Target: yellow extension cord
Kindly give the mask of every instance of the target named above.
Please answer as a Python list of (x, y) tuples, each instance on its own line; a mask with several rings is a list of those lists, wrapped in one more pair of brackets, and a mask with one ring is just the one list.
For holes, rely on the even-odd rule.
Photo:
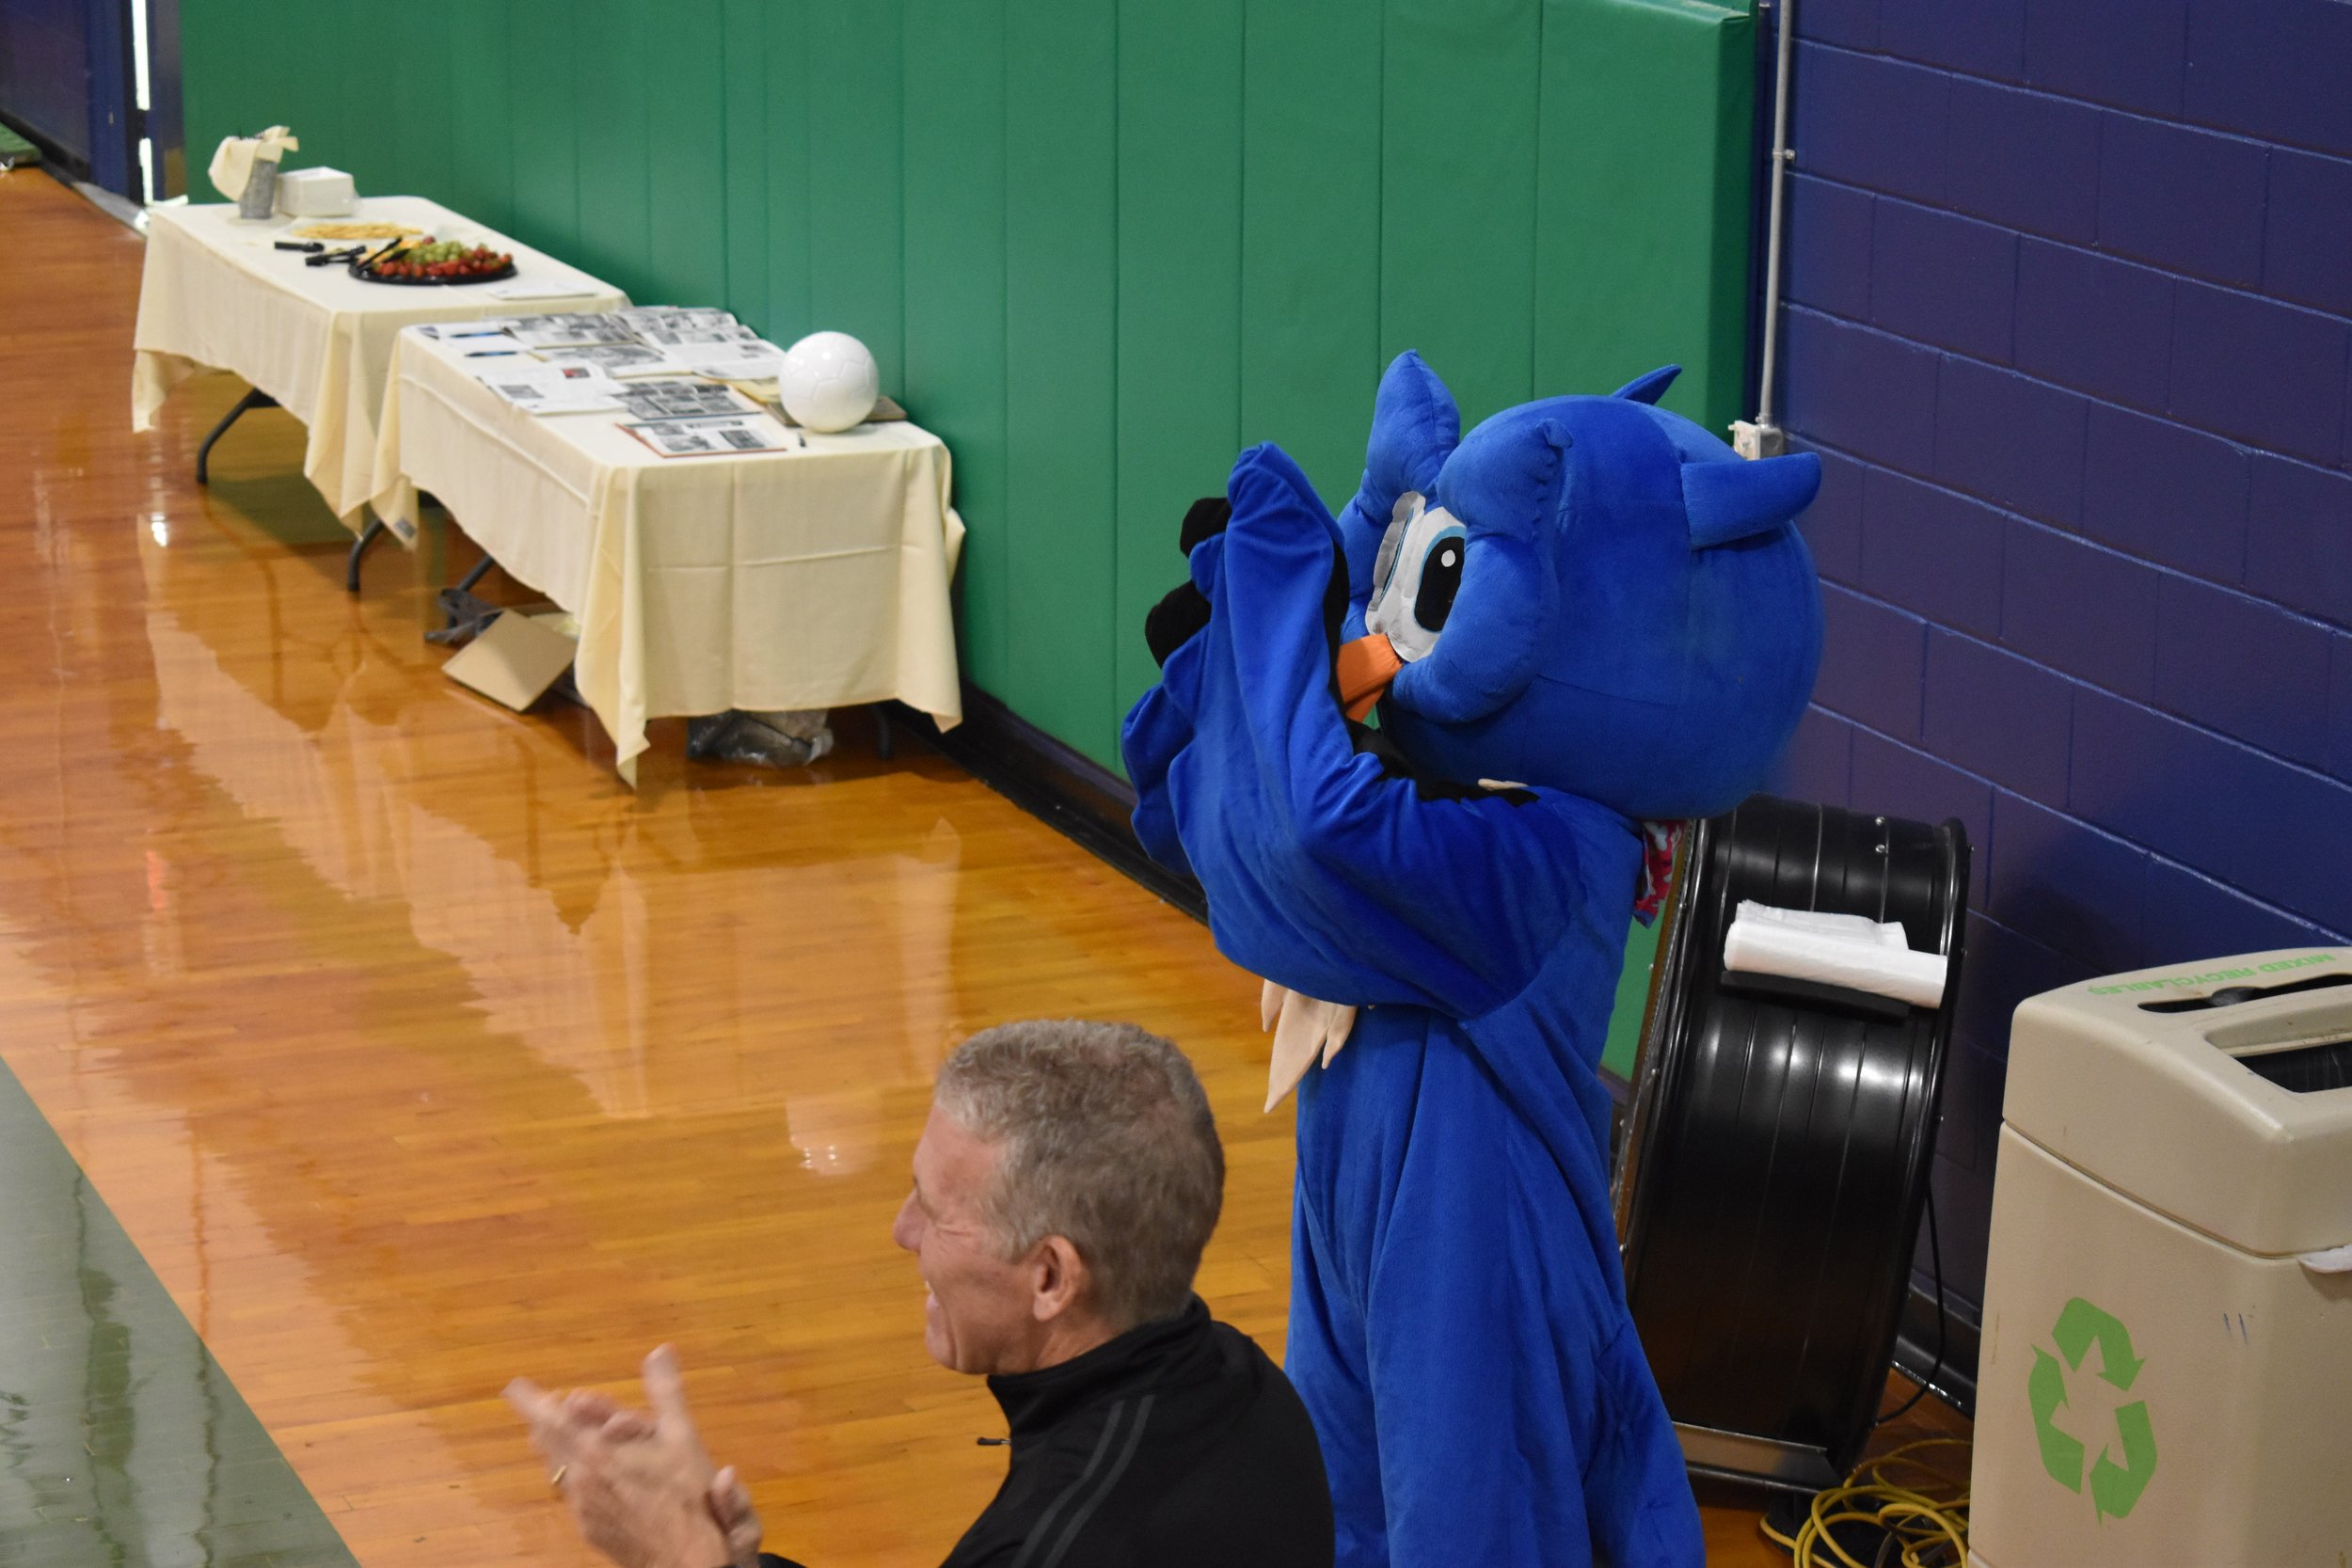
[[(1900, 1544), (1899, 1568), (1963, 1568), (1966, 1559), (1968, 1497), (1964, 1486), (1948, 1494), (1937, 1489), (1951, 1484), (1915, 1455), (1926, 1449), (1970, 1447), (1966, 1438), (1931, 1438), (1912, 1442), (1857, 1466), (1843, 1484), (1814, 1496), (1809, 1517), (1792, 1540), (1759, 1521), (1759, 1532), (1792, 1553), (1795, 1568), (1894, 1568), (1894, 1564), (1865, 1562), (1846, 1551), (1828, 1532), (1828, 1526), (1843, 1523), (1872, 1523), (1892, 1532)], [(1900, 1484), (1893, 1478), (1898, 1466), (1929, 1479), (1919, 1485)]]

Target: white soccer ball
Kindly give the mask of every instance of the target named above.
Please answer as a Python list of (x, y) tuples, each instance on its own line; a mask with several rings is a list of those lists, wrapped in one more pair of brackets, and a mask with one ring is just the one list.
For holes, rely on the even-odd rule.
[(801, 339), (787, 351), (777, 378), (780, 399), (786, 411), (801, 425), (813, 432), (830, 433), (847, 430), (867, 419), (879, 397), (879, 371), (873, 356), (858, 339), (836, 331), (820, 331)]

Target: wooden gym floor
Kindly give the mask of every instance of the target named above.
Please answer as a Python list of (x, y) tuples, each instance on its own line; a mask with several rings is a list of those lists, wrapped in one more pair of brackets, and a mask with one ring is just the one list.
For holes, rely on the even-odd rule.
[[(40, 1215), (23, 1191), (0, 1204), (0, 1273), (85, 1237), (63, 1295), (83, 1359), (61, 1354), (54, 1323), (0, 1320), (0, 1385), (17, 1366), (37, 1395), (0, 1386), (0, 1565), (99, 1561), (88, 1542), (132, 1543), (110, 1560), (322, 1561), (186, 1507), (188, 1424), (248, 1407), (358, 1561), (371, 1568), (588, 1563), (497, 1392), (510, 1375), (622, 1386), (652, 1343), (676, 1342), (714, 1453), (743, 1467), (779, 1549), (827, 1568), (934, 1563), (993, 1490), (1003, 1452), (973, 1443), (999, 1424), (983, 1387), (932, 1367), (920, 1347), (920, 1286), (887, 1237), (936, 1061), (965, 1032), (1021, 1015), (1129, 1018), (1180, 1040), (1203, 1070), (1228, 1143), (1232, 1185), (1200, 1285), (1215, 1309), (1279, 1353), (1288, 1284), (1290, 1116), (1258, 1114), (1266, 1049), (1255, 1027), (1257, 984), (1216, 957), (1205, 931), (914, 743), (881, 762), (860, 716), (845, 719), (842, 752), (801, 774), (686, 765), (676, 724), (663, 725), (632, 797), (584, 711), (507, 714), (446, 682), (421, 633), (467, 546), (432, 531), (414, 556), (380, 543), (357, 599), (342, 590), (345, 535), (299, 475), (301, 430), (281, 411), (248, 416), (216, 450), (209, 490), (192, 483), (194, 447), (243, 386), (215, 375), (182, 388), (151, 436), (129, 434), (127, 390), (142, 241), (36, 170), (0, 175), (0, 1056), (62, 1142), (79, 1215)], [(274, 1455), (224, 1464), (210, 1436), (213, 1493), (294, 1528), (302, 1507), (270, 1502)], [(1771, 1563), (1749, 1511), (1708, 1508), (1715, 1563)], [(140, 1371), (170, 1336), (173, 1302), (207, 1351), (179, 1381)], [(87, 1487), (10, 1519), (10, 1488), (77, 1472)], [(95, 1264), (110, 1210), (135, 1256)]]

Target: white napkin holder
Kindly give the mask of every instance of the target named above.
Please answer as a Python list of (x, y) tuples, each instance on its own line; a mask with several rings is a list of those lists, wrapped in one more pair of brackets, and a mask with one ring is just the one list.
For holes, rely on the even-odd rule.
[(217, 191), (226, 198), (240, 205), (239, 217), (259, 221), (270, 217), (275, 198), (275, 183), (284, 153), (299, 150), (299, 140), (283, 126), (274, 126), (254, 137), (228, 136), (220, 142), (208, 166), (209, 176)]

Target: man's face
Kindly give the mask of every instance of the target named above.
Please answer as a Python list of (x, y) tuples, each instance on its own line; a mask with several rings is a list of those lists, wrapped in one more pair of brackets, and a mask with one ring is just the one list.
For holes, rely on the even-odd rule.
[(982, 1215), (981, 1201), (995, 1178), (999, 1147), (978, 1138), (934, 1105), (914, 1156), (914, 1185), (894, 1224), (893, 1241), (914, 1255), (927, 1289), (925, 1347), (939, 1363), (961, 1373), (984, 1374), (1024, 1366), (1041, 1327), (1034, 1315), (1031, 1272), (1021, 1263), (1004, 1259)]

